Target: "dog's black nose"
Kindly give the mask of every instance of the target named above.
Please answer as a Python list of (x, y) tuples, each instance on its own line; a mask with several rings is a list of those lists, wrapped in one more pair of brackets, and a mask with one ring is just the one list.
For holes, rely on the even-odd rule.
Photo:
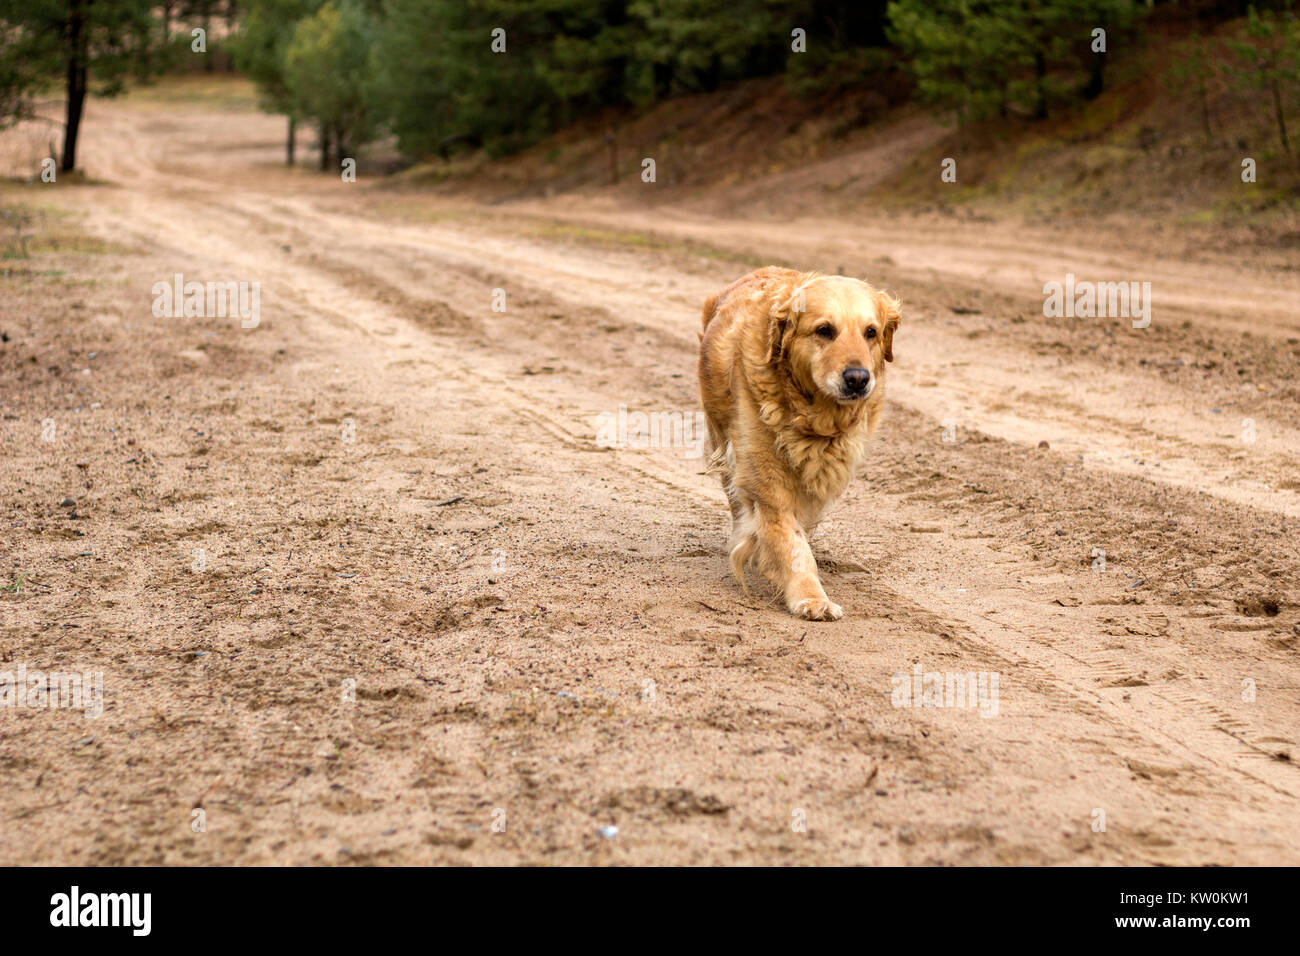
[(845, 370), (842, 374), (845, 392), (854, 395), (864, 393), (870, 383), (871, 376), (868, 369), (857, 367), (853, 367)]

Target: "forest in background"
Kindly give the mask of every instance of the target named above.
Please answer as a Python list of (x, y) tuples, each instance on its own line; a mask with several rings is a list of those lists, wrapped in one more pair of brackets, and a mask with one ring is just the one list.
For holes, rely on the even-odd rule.
[[(299, 129), (314, 131), (323, 169), (381, 136), (392, 135), (400, 152), (413, 161), (469, 147), (499, 155), (519, 150), (574, 120), (613, 108), (634, 108), (756, 77), (781, 76), (791, 95), (825, 97), (866, 88), (879, 91), (890, 106), (913, 97), (958, 125), (1041, 121), (1105, 92), (1109, 46), (1136, 35), (1155, 8), (1176, 8), (1195, 23), (1167, 79), (1196, 93), (1208, 138), (1212, 134), (1206, 87), (1220, 80), (1251, 93), (1250, 101), (1275, 130), (1279, 150), (1293, 156), (1293, 115), (1300, 100), (1300, 23), (1291, 0), (1221, 0), (1156, 4), (1147, 0), (740, 0), (723, 6), (696, 0), (167, 0), (0, 0), (0, 127), (34, 116), (41, 98), (63, 93), (62, 169), (75, 169), (77, 134), (87, 95), (114, 95), (131, 82), (178, 70), (239, 68), (256, 82), (264, 109), (286, 116), (286, 159), (293, 163)], [(1234, 19), (1241, 24), (1226, 37), (1215, 28)]]

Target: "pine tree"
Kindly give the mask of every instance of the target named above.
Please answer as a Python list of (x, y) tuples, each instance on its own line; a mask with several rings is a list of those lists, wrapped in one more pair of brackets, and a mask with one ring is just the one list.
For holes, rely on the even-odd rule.
[(1172, 94), (1177, 95), (1190, 86), (1195, 93), (1206, 145), (1212, 144), (1213, 138), (1209, 106), (1208, 77), (1214, 75), (1216, 66), (1212, 53), (1212, 43), (1198, 32), (1193, 34), (1180, 44), (1175, 58), (1168, 71), (1165, 84)]
[(294, 162), (296, 129), (299, 117), (294, 114), (293, 101), (285, 75), (285, 56), (298, 22), (315, 12), (322, 0), (249, 0), (234, 43), (235, 64), (257, 85), (262, 109), (287, 116), (286, 161), (291, 167)]
[(126, 78), (148, 76), (156, 66), (162, 36), (151, 0), (115, 0), (111, 3), (88, 0), (0, 0), (0, 104), (9, 118), (30, 116), (31, 97), (47, 82), (61, 73), (66, 97), (66, 117), (60, 169), (68, 173), (76, 168), (78, 138), (87, 95), (115, 96), (123, 90)]
[(1283, 150), (1288, 155), (1292, 153), (1286, 121), (1286, 115), (1291, 101), (1300, 87), (1300, 25), (1289, 1), (1280, 12), (1272, 11), (1259, 12), (1253, 5), (1249, 8), (1244, 39), (1232, 41), (1232, 47), (1237, 56), (1236, 79), (1239, 86), (1246, 90), (1265, 90)]
[(290, 115), (306, 118), (316, 123), (321, 133), (323, 169), (327, 164), (331, 145), (336, 160), (346, 157), (372, 137), (376, 127), (371, 63), (374, 25), (365, 9), (355, 0), (330, 0), (314, 13), (298, 22), (285, 52), (284, 79), (289, 95)]

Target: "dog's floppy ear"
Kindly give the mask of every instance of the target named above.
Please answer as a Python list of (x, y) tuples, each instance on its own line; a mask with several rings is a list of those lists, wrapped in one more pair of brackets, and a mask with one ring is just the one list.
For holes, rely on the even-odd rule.
[(885, 292), (879, 292), (878, 297), (878, 313), (882, 321), (882, 330), (881, 334), (885, 360), (889, 363), (893, 361), (892, 347), (894, 334), (899, 324), (901, 303), (899, 299)]
[(771, 292), (769, 303), (768, 345), (767, 364), (773, 366), (779, 363), (790, 343), (798, 324), (799, 315), (807, 310), (805, 289), (807, 284), (816, 274), (809, 272), (782, 283)]

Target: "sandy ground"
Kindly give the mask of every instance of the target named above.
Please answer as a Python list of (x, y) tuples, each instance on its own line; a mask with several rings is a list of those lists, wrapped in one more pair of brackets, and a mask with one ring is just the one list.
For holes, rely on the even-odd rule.
[[(68, 708), (0, 707), (0, 863), (1294, 864), (1300, 862), (1300, 425), (1300, 275), (1294, 250), (1221, 248), (1154, 225), (1121, 230), (898, 213), (840, 221), (627, 207), (596, 196), (491, 206), (409, 193), (278, 166), (282, 121), (247, 111), (136, 100), (91, 104), (82, 155), (98, 185), (5, 187), (0, 200), (35, 208), (30, 257), (0, 261), (0, 669), (102, 672), (103, 716)], [(602, 414), (679, 413), (694, 423), (696, 335), (702, 298), (764, 261), (864, 275), (904, 298), (885, 421), (860, 478), (813, 538), (829, 595), (847, 610), (839, 623), (803, 623), (728, 579), (726, 504), (687, 441), (613, 448), (598, 440)], [(1064, 276), (1153, 282), (1153, 321), (1043, 318), (1041, 284)], [(180, 272), (189, 280), (261, 282), (260, 325), (224, 318), (154, 318), (151, 286)], [(895, 675), (997, 674), (997, 708), (894, 706)]]

